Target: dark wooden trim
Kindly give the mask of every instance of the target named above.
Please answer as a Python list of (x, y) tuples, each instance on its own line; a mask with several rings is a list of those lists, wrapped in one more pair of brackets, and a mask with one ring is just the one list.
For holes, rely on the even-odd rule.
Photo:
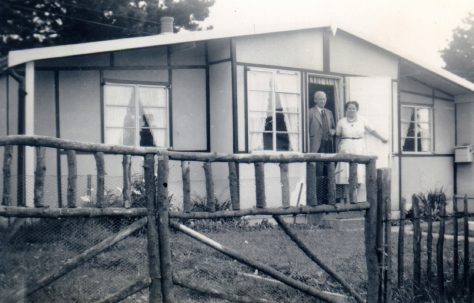
[[(25, 193), (26, 185), (26, 175), (25, 152), (25, 146), (20, 146), (22, 147), (18, 147), (17, 170), (17, 206), (26, 206), (26, 197)], [(24, 80), (19, 82), (18, 93), (18, 134), (23, 135), (25, 132), (25, 99), (26, 93), (25, 88), (25, 84)]]
[(351, 76), (358, 77), (363, 76), (365, 75), (352, 74), (348, 74), (332, 72), (326, 72), (322, 70), (318, 70), (301, 68), (292, 67), (276, 65), (261, 64), (245, 62), (240, 61), (236, 61), (237, 66), (238, 65), (246, 65), (250, 67), (262, 68), (275, 69), (285, 69), (283, 70), (302, 72), (314, 73), (322, 77), (339, 77), (341, 78), (345, 76)]
[(413, 157), (454, 157), (454, 154), (427, 154), (407, 153), (409, 154), (405, 153), (402, 152), (402, 154), (394, 153), (393, 156), (396, 157), (408, 158)]
[(400, 90), (401, 93), (409, 94), (414, 95), (430, 98), (434, 99), (433, 100), (433, 104), (435, 99), (447, 101), (451, 101), (453, 102), (456, 100), (443, 97), (440, 97), (436, 96), (434, 92), (435, 90), (436, 89), (432, 88), (433, 92), (432, 95), (422, 93), (406, 90)]
[(206, 148), (209, 153), (211, 150), (211, 122), (210, 101), (210, 70), (208, 43), (206, 40), (205, 45), (205, 54), (206, 68), (205, 72), (206, 82)]
[[(168, 71), (168, 80), (169, 84), (168, 91), (168, 116), (169, 126), (168, 124), (169, 130), (169, 142), (168, 147), (172, 147), (173, 145), (173, 106), (172, 87), (173, 83), (172, 78), (173, 73), (171, 68), (169, 68)], [(171, 66), (171, 51), (170, 46), (167, 46), (167, 62), (168, 66)], [(203, 67), (206, 68), (206, 66)]]
[(301, 152), (307, 152), (308, 150), (307, 144), (308, 140), (308, 134), (306, 133), (307, 123), (307, 107), (308, 103), (307, 86), (307, 82), (306, 80), (307, 74), (306, 72), (302, 72), (300, 73), (301, 77), (300, 81), (301, 85), (301, 115), (302, 113), (301, 122)]
[(436, 111), (435, 104), (435, 92), (433, 87), (432, 92), (432, 97), (431, 95), (432, 100), (432, 104), (431, 117), (432, 123), (431, 133), (432, 139), (431, 149), (434, 153), (436, 150), (436, 138), (435, 133), (436, 129), (435, 112)]
[(237, 74), (236, 67), (237, 69), (236, 60), (236, 47), (235, 42), (231, 37), (230, 41), (231, 61), (231, 71), (232, 93), (232, 113), (233, 135), (233, 151), (234, 153), (239, 150), (238, 145), (238, 121), (237, 86)]
[[(392, 112), (394, 107), (394, 102), (396, 102), (393, 97), (394, 91), (394, 87), (393, 89), (394, 83), (397, 83), (397, 89), (399, 85), (399, 84), (397, 80), (393, 80), (392, 78), (391, 85), (391, 113), (392, 111), (391, 120), (391, 128), (390, 126), (391, 132), (390, 137), (392, 138), (391, 143), (391, 149), (390, 151), (393, 155), (395, 141), (393, 137), (393, 126), (395, 121), (394, 120), (394, 113)], [(397, 118), (400, 119), (400, 117)], [(398, 99), (398, 96), (397, 97)]]
[(118, 79), (104, 78), (100, 81), (103, 85), (107, 84), (111, 84), (138, 85), (145, 85), (162, 86), (169, 87), (169, 82), (157, 81), (144, 81), (128, 80)]
[(110, 63), (110, 67), (115, 67), (115, 52), (110, 52), (110, 57), (109, 55)]
[(330, 43), (331, 33), (330, 29), (324, 29), (323, 32), (323, 43), (322, 47), (323, 57), (323, 71), (326, 72), (330, 72)]
[(6, 91), (5, 89), (6, 95), (6, 134), (7, 136), (10, 135), (10, 94), (10, 77), (11, 76), (7, 75), (6, 80)]
[[(400, 78), (401, 60), (399, 56), (398, 60), (397, 69), (398, 82), (397, 89), (397, 129), (398, 127), (397, 136), (398, 154), (402, 156), (401, 133), (401, 109)], [(398, 163), (398, 189), (399, 209), (403, 208), (402, 207), (402, 190), (403, 186), (402, 181), (402, 160), (399, 156)], [(401, 217), (404, 214), (400, 214)], [(400, 277), (399, 280), (400, 282)]]
[(230, 58), (225, 58), (227, 59), (223, 59), (214, 61), (210, 61), (209, 60), (208, 65), (213, 65), (226, 62), (230, 62), (233, 60)]
[(112, 70), (135, 70), (139, 71), (144, 70), (155, 70), (178, 69), (205, 69), (207, 65), (157, 65), (155, 66), (85, 66), (81, 67), (75, 66), (53, 67), (37, 67), (36, 70), (39, 71), (86, 71), (97, 70), (101, 71)]
[[(457, 178), (458, 180), (457, 169), (457, 164), (455, 163), (453, 163), (453, 171), (454, 177), (453, 188), (453, 192), (456, 193), (457, 193), (458, 189), (458, 183)], [(458, 134), (457, 127), (456, 123), (458, 115), (457, 113), (458, 111), (457, 104), (454, 104), (455, 126), (454, 124), (455, 146), (459, 145), (458, 144)]]
[[(61, 138), (60, 127), (60, 108), (59, 77), (59, 71), (54, 71), (54, 79), (55, 101), (55, 120), (56, 138)], [(61, 152), (58, 148), (56, 151), (56, 172), (57, 176), (56, 177), (57, 185), (58, 207), (63, 207), (62, 188), (62, 181)]]
[(249, 151), (249, 145), (248, 126), (248, 78), (247, 71), (248, 73), (248, 68), (245, 64), (244, 67), (244, 105), (245, 123), (244, 127), (245, 131), (245, 146), (244, 150), (247, 154)]
[(105, 111), (104, 88), (105, 84), (103, 71), (102, 70), (99, 72), (100, 76), (100, 117), (101, 115), (100, 122), (101, 128), (100, 132), (100, 137), (101, 143), (105, 143)]

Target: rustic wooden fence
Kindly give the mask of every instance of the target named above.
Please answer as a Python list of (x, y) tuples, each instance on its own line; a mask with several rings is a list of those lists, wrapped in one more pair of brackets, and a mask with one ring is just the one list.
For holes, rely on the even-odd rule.
[[(448, 198), (441, 192), (428, 194), (427, 198), (423, 195), (412, 195), (412, 211), (407, 218), (406, 201), (402, 199), (400, 205), (400, 218), (396, 220), (386, 218), (388, 223), (398, 222), (399, 226), (398, 243), (398, 266), (397, 270), (398, 276), (398, 287), (401, 288), (405, 286), (407, 280), (413, 280), (413, 292), (414, 298), (426, 297), (428, 291), (439, 302), (472, 302), (474, 298), (474, 275), (471, 264), (470, 240), (474, 239), (473, 234), (469, 235), (469, 218), (474, 216), (473, 212), (469, 212), (469, 201), (474, 199), (473, 197), (454, 195), (452, 201), (452, 212), (448, 213), (446, 207)], [(405, 254), (406, 242), (405, 237), (412, 233), (413, 253), (413, 277), (405, 275)], [(406, 222), (411, 221), (413, 228), (407, 231)], [(433, 247), (436, 239), (435, 256), (433, 256)], [(426, 264), (424, 267), (422, 259), (426, 255)], [(447, 234), (447, 223), (450, 230)], [(425, 236), (426, 242), (422, 241)]]
[[(289, 277), (267, 265), (251, 259), (239, 252), (224, 246), (174, 220), (238, 217), (253, 215), (271, 215), (282, 229), (306, 255), (337, 281), (358, 302), (377, 302), (390, 299), (390, 247), (382, 243), (390, 243), (390, 229), (387, 224), (383, 228), (383, 214), (389, 221), (390, 207), (389, 190), (390, 174), (388, 170), (376, 170), (375, 157), (337, 154), (331, 155), (313, 154), (291, 155), (231, 155), (211, 153), (194, 153), (176, 152), (153, 148), (137, 148), (84, 143), (39, 136), (8, 136), (0, 139), (0, 146), (4, 146), (3, 178), (3, 192), (0, 216), (7, 217), (48, 218), (73, 217), (136, 217), (141, 218), (126, 228), (64, 263), (57, 271), (51, 272), (24, 288), (14, 291), (6, 301), (15, 302), (43, 288), (88, 260), (143, 227), (147, 228), (149, 276), (138, 281), (100, 302), (117, 302), (144, 288), (149, 287), (149, 302), (174, 302), (173, 285), (180, 285), (200, 292), (238, 302), (258, 302), (258, 299), (239, 297), (182, 281), (173, 274), (171, 261), (170, 228), (177, 230), (228, 256), (260, 271), (285, 284), (324, 301), (337, 302), (334, 296)], [(322, 262), (304, 243), (283, 219), (282, 215), (337, 213), (350, 211), (365, 211), (365, 242), (368, 283), (366, 299), (358, 293), (338, 274)], [(22, 204), (14, 206), (11, 196), (11, 172), (12, 146), (33, 146), (36, 150), (36, 163), (34, 189), (34, 207), (26, 207)], [(66, 207), (46, 207), (43, 199), (45, 170), (44, 153), (45, 147), (66, 151), (68, 168), (67, 202)], [(77, 152), (93, 154), (96, 162), (97, 186), (95, 207), (77, 207), (76, 195), (77, 187), (77, 161), (76, 156)], [(367, 202), (352, 204), (336, 204), (335, 166), (337, 162), (350, 162), (350, 198), (354, 199), (357, 186), (357, 164), (363, 164), (366, 168)], [(104, 207), (104, 154), (123, 155), (123, 207)], [(202, 162), (205, 174), (208, 212), (191, 212), (189, 161)], [(305, 162), (307, 169), (307, 197), (306, 206), (290, 207), (288, 165), (296, 162)], [(228, 162), (228, 176), (232, 210), (216, 211), (212, 166), (213, 162)], [(130, 208), (130, 161), (132, 156), (144, 158), (144, 167), (146, 207)], [(256, 208), (240, 209), (238, 167), (239, 163), (253, 164), (255, 168)], [(169, 160), (182, 161), (183, 201), (183, 212), (173, 212), (169, 210), (168, 188)], [(266, 163), (278, 163), (280, 167), (281, 191), (282, 203), (280, 207), (268, 208), (265, 193), (265, 172), (264, 167)], [(328, 204), (318, 205), (315, 172), (316, 165), (327, 165), (329, 178), (328, 187)]]

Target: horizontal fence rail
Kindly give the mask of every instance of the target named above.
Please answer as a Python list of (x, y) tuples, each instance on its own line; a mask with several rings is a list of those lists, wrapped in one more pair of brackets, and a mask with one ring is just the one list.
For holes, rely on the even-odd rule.
[[(133, 290), (149, 286), (149, 302), (174, 302), (170, 236), (170, 226), (190, 235), (190, 231), (170, 219), (213, 219), (260, 215), (277, 216), (277, 220), (289, 235), (295, 236), (278, 216), (287, 215), (330, 213), (365, 211), (365, 240), (368, 281), (367, 302), (376, 302), (380, 294), (379, 286), (382, 282), (381, 250), (385, 249), (380, 238), (381, 232), (377, 228), (382, 222), (378, 199), (377, 171), (375, 165), (376, 157), (347, 154), (319, 154), (315, 153), (301, 154), (229, 154), (174, 151), (162, 148), (121, 146), (78, 142), (41, 136), (10, 136), (0, 138), (0, 146), (4, 146), (4, 183), (0, 217), (37, 218), (84, 217), (141, 217), (146, 220), (149, 273), (145, 283), (131, 285)], [(11, 162), (13, 146), (18, 146), (18, 151), (27, 146), (36, 148), (34, 202), (33, 207), (26, 207), (24, 193), (19, 189), (17, 203), (12, 203)], [(58, 201), (58, 207), (50, 207), (44, 202), (45, 166), (45, 148), (57, 149), (59, 154), (67, 155), (67, 202)], [(105, 155), (121, 155), (122, 183), (119, 206), (109, 204), (105, 179), (107, 175)], [(85, 207), (78, 202), (78, 154), (90, 154), (95, 162), (96, 184), (93, 194), (91, 174), (87, 179), (87, 195), (92, 201)], [(333, 297), (290, 278), (267, 266), (239, 256), (224, 249), (224, 253), (263, 271), (284, 283), (323, 300), (334, 301)], [(291, 206), (290, 198), (290, 177), (289, 172), (291, 163), (306, 163), (306, 205)], [(194, 211), (191, 199), (191, 162), (201, 162), (204, 178), (206, 198), (204, 211)], [(255, 205), (250, 208), (241, 208), (239, 164), (252, 164), (254, 169)], [(229, 209), (218, 209), (214, 179), (215, 172), (211, 163), (228, 163), (228, 184), (230, 199)], [(177, 161), (180, 165), (180, 172), (182, 184), (183, 210), (170, 211), (169, 175), (169, 161)], [(279, 164), (281, 199), (277, 207), (269, 207), (271, 201), (265, 193), (265, 184), (268, 177), (265, 170), (265, 164)], [(132, 188), (131, 165), (133, 157), (140, 157), (143, 162), (144, 187), (140, 193), (145, 204), (132, 205), (132, 195), (136, 194)], [(346, 203), (337, 203), (336, 186), (337, 165), (341, 162), (348, 163), (349, 177)], [(332, 276), (360, 302), (365, 301), (352, 287), (297, 240), (298, 246)], [(352, 204), (347, 202), (357, 202), (357, 191), (361, 183), (365, 183), (367, 190), (366, 201)], [(357, 180), (358, 165), (365, 165), (366, 180)], [(323, 166), (328, 181), (322, 185), (319, 172)], [(58, 192), (61, 197), (61, 182), (58, 180)], [(18, 181), (26, 177), (18, 173)], [(323, 194), (316, 192), (324, 186)], [(116, 296), (123, 297), (122, 292)], [(215, 247), (223, 247), (217, 243)]]

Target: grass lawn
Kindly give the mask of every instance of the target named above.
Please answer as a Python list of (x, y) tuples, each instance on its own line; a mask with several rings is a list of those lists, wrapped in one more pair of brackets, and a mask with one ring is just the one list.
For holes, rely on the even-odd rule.
[[(0, 246), (0, 299), (11, 291), (26, 285), (60, 266), (63, 262), (124, 227), (130, 222), (111, 221), (101, 222), (97, 219), (69, 219), (65, 220), (40, 220), (19, 231), (13, 240)], [(48, 287), (31, 296), (29, 302), (91, 302), (111, 294), (141, 278), (148, 275), (146, 232), (142, 230), (115, 245), (54, 282)], [(282, 284), (253, 278), (246, 274), (265, 276), (182, 234), (173, 232), (171, 238), (173, 265), (173, 272), (183, 279), (199, 285), (221, 289), (234, 294), (266, 299), (270, 302), (318, 302), (304, 294)], [(341, 287), (315, 264), (309, 260), (279, 228), (266, 224), (255, 227), (239, 224), (214, 222), (208, 226), (197, 222), (193, 227), (213, 239), (254, 259), (269, 265), (287, 275), (324, 291), (344, 293)], [(366, 289), (366, 265), (363, 230), (341, 231), (307, 225), (292, 225), (299, 235), (315, 254), (341, 275), (360, 293), (365, 297)], [(415, 302), (410, 296), (412, 253), (411, 238), (407, 235), (405, 249), (405, 275), (407, 282), (404, 288), (394, 290), (394, 302)], [(227, 302), (222, 300), (204, 296), (176, 286), (177, 302)], [(123, 302), (147, 302), (148, 293), (144, 290)], [(393, 252), (397, 246), (397, 234), (393, 233)], [(446, 246), (447, 261), (451, 250)], [(392, 261), (396, 269), (396, 254)], [(450, 266), (448, 260), (446, 266), (448, 271)]]

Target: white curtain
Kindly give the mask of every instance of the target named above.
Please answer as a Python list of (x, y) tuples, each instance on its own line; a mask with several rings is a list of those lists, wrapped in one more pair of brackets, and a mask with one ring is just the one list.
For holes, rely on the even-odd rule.
[[(401, 122), (402, 120), (401, 127), (401, 134), (402, 140), (401, 145), (402, 149), (404, 147), (406, 138), (402, 138), (407, 136), (409, 127), (412, 122), (413, 114), (413, 108), (403, 107), (402, 106), (401, 113)], [(411, 122), (402, 122), (404, 121), (409, 121)]]
[(248, 122), (249, 132), (249, 150), (263, 150), (264, 146), (263, 137), (263, 132), (265, 128), (266, 119), (268, 115), (268, 111), (271, 106), (271, 93), (263, 92), (248, 92), (249, 116)]
[(299, 105), (300, 89), (299, 74), (276, 73), (276, 99), (277, 107), (280, 105), (284, 114), (284, 119), (287, 130), (289, 132), (288, 136), (291, 151), (299, 151)]
[(140, 119), (139, 123), (140, 130), (145, 129), (149, 129), (153, 138), (153, 145), (159, 147), (165, 147), (167, 144), (167, 139), (168, 117), (166, 90), (165, 88), (157, 87), (139, 87), (139, 111)]

